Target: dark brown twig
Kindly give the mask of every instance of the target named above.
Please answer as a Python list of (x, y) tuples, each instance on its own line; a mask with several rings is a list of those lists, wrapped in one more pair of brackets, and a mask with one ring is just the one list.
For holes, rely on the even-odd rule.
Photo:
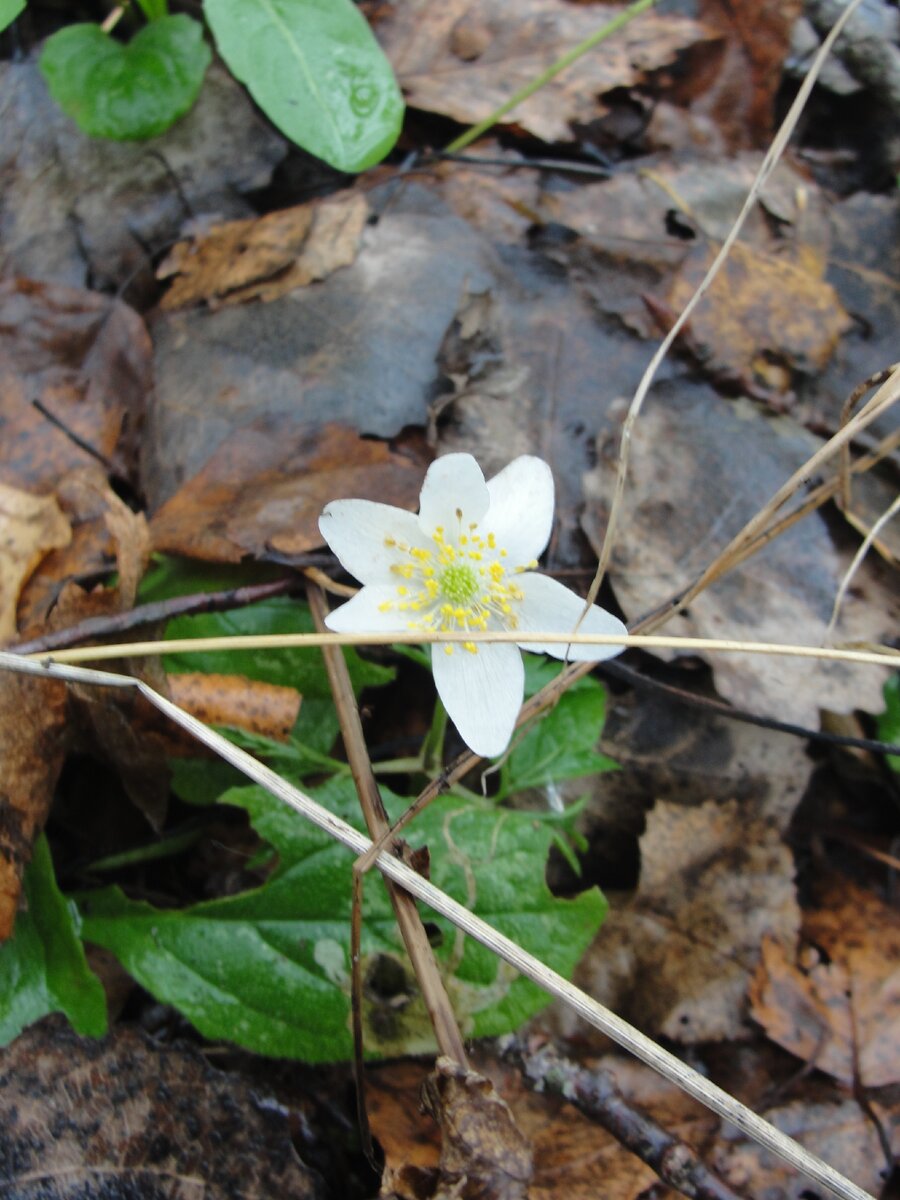
[(288, 578), (262, 584), (248, 585), (222, 591), (187, 595), (145, 604), (124, 612), (88, 618), (70, 627), (7, 647), (9, 651), (25, 655), (58, 649), (115, 635), (146, 625), (169, 620), (180, 615), (216, 612), (242, 607), (258, 601), (286, 593), (297, 587), (296, 578)]
[(603, 1069), (587, 1070), (566, 1059), (547, 1046), (532, 1052), (522, 1039), (513, 1038), (504, 1042), (504, 1056), (516, 1064), (531, 1087), (560, 1096), (568, 1101), (586, 1116), (600, 1125), (653, 1170), (666, 1185), (695, 1200), (739, 1200), (739, 1195), (707, 1167), (691, 1147), (657, 1123), (649, 1114), (627, 1101), (619, 1089), (612, 1073)]

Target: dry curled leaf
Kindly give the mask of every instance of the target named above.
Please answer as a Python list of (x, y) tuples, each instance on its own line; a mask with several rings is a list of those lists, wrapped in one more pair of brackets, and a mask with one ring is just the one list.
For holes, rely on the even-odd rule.
[(356, 192), (267, 214), (260, 218), (217, 224), (195, 240), (177, 244), (157, 270), (158, 279), (175, 278), (162, 300), (162, 309), (176, 309), (206, 301), (210, 307), (244, 302), (256, 298), (269, 301), (324, 277), (355, 260), (369, 211), (364, 196)]
[(828, 881), (817, 907), (804, 915), (802, 946), (795, 959), (785, 948), (767, 941), (751, 990), (752, 1014), (777, 1044), (845, 1083), (852, 1083), (857, 1072), (864, 1087), (878, 1087), (900, 1081), (900, 917), (896, 910), (850, 880), (834, 877)]
[(333, 423), (302, 430), (285, 430), (275, 422), (241, 430), (227, 439), (204, 465), (155, 515), (150, 526), (155, 549), (215, 561), (236, 562), (249, 553), (259, 557), (276, 556), (281, 562), (323, 544), (317, 521), (325, 504), (336, 498), (354, 496), (414, 509), (423, 477), (423, 466), (415, 459), (396, 452), (383, 443), (362, 438), (350, 428)]
[[(502, 0), (450, 0), (438, 6), (426, 0), (408, 0), (377, 25), (377, 32), (411, 106), (448, 116), (463, 124), (474, 124), (531, 82), (560, 57), (621, 12), (620, 6), (597, 4), (579, 9), (559, 0), (520, 0), (513, 6)], [(598, 98), (614, 88), (636, 85), (650, 72), (673, 62), (680, 51), (716, 36), (696, 22), (683, 17), (654, 13), (638, 17), (516, 107), (509, 120), (548, 142), (570, 140), (573, 124), (588, 124), (606, 111)]]
[(54, 496), (37, 496), (0, 483), (0, 643), (11, 639), (16, 633), (16, 610), (22, 587), (48, 552), (66, 546), (71, 540), (71, 527)]

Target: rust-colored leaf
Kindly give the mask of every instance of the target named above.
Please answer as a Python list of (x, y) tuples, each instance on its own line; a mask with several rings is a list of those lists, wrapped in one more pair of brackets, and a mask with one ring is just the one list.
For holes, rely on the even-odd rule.
[[(302, 698), (295, 689), (250, 679), (242, 676), (187, 672), (169, 675), (167, 680), (170, 697), (174, 702), (206, 724), (236, 727), (278, 741), (285, 741), (297, 719)], [(148, 705), (141, 705), (137, 717), (141, 730), (151, 730), (162, 739), (166, 752), (173, 756), (201, 756), (204, 748), (185, 731), (181, 730)]]
[(795, 960), (781, 947), (768, 943), (751, 989), (752, 1012), (774, 1042), (845, 1083), (852, 1083), (857, 1070), (863, 1086), (878, 1087), (900, 1081), (900, 915), (872, 893), (847, 879), (832, 877), (820, 898), (820, 906), (805, 915), (803, 926), (804, 944)]
[(36, 496), (0, 483), (0, 642), (10, 640), (16, 633), (16, 610), (21, 588), (48, 552), (67, 545), (71, 539), (71, 529), (54, 496)]
[(324, 277), (355, 260), (369, 210), (363, 195), (356, 192), (271, 213), (259, 218), (213, 225), (202, 237), (176, 245), (158, 269), (158, 279), (175, 278), (160, 306), (164, 309), (182, 308), (205, 301), (211, 307), (240, 303), (256, 298), (269, 301)]
[[(690, 337), (699, 347), (704, 362), (709, 368), (721, 370), (738, 379), (766, 378), (771, 362), (787, 371), (799, 370), (806, 374), (819, 373), (833, 353), (839, 339), (850, 327), (851, 321), (832, 287), (820, 278), (787, 259), (764, 256), (738, 242), (711, 285), (706, 298), (691, 318)], [(690, 254), (666, 298), (675, 315), (685, 306), (708, 269), (716, 250), (711, 246), (702, 246)]]
[[(24, 589), (19, 606), (20, 629), (38, 635), (48, 620), (56, 630), (86, 618), (120, 611), (133, 605), (138, 584), (145, 570), (150, 553), (149, 532), (145, 516), (132, 511), (112, 490), (101, 467), (95, 463), (72, 471), (60, 481), (57, 492), (60, 505), (72, 527), (72, 539), (66, 546), (49, 554)], [(88, 593), (72, 580), (78, 577), (102, 575), (112, 571), (114, 564), (119, 575), (115, 588), (98, 586)]]
[(0, 844), (0, 942), (12, 934), (20, 892), (22, 872), (30, 859), (33, 842), (45, 823), (64, 756), (67, 706), (65, 685), (59, 682), (0, 672)]
[(244, 556), (275, 557), (283, 561), (322, 545), (317, 521), (324, 505), (336, 498), (366, 498), (414, 510), (425, 468), (418, 459), (396, 452), (383, 443), (362, 438), (354, 430), (334, 423), (285, 435), (276, 426), (256, 427), (235, 432), (210, 458), (203, 469), (189, 481), (155, 515), (150, 525), (154, 548), (214, 561), (237, 562)]

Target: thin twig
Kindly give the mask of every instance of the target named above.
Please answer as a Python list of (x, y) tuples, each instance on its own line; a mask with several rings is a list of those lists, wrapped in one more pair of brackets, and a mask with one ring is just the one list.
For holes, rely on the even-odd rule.
[(900, 755), (900, 745), (877, 740), (833, 733), (826, 730), (818, 730), (762, 716), (731, 705), (725, 701), (691, 691), (648, 676), (619, 661), (609, 660), (598, 665), (598, 675), (619, 679), (634, 687), (670, 696), (682, 704), (726, 719), (752, 725), (827, 745), (857, 749), (883, 755)]
[[(380, 854), (377, 864), (384, 876), (399, 885), (549, 993), (565, 1002), (582, 1018), (746, 1134), (842, 1200), (874, 1200), (869, 1194), (660, 1046), (545, 965), (388, 852)], [(0, 667), (40, 678), (53, 678), (90, 685), (138, 690), (148, 701), (242, 773), (288, 805), (359, 857), (371, 846), (370, 839), (327, 810), (286, 780), (139, 680), (123, 675), (38, 661), (0, 652)]]
[(763, 160), (740, 212), (714, 260), (695, 292), (652, 357), (633, 397), (623, 426), (614, 492), (607, 526), (596, 573), (589, 590), (582, 619), (598, 595), (614, 547), (619, 517), (623, 504), (624, 492), (630, 458), (631, 437), (645, 398), (661, 364), (678, 335), (711, 285), (738, 237), (749, 213), (779, 160), (793, 132), (820, 71), (833, 45), (850, 16), (861, 4), (863, 0), (851, 0), (822, 44), (785, 118)]
[(837, 622), (843, 600), (856, 572), (882, 528), (900, 511), (900, 493), (885, 512), (880, 516), (859, 547), (842, 580), (835, 598), (831, 617), (823, 639), (825, 643), (830, 640)]
[(93, 639), (118, 635), (142, 626), (168, 621), (177, 616), (202, 614), (244, 607), (253, 603), (287, 593), (299, 586), (296, 577), (261, 584), (247, 585), (215, 592), (192, 594), (144, 604), (127, 611), (87, 618), (77, 624), (7, 647), (10, 652), (26, 655), (44, 653)]
[[(70, 664), (105, 661), (125, 657), (137, 658), (165, 654), (186, 654), (251, 649), (308, 648), (351, 645), (355, 646), (484, 643), (520, 643), (523, 639), (523, 631), (495, 630), (439, 631), (428, 630), (395, 632), (272, 634), (150, 641), (65, 649), (50, 655), (33, 655), (28, 657)], [(708, 638), (638, 634), (612, 635), (528, 630), (527, 642), (561, 645), (587, 645), (723, 652), (847, 662), (859, 665), (891, 666), (900, 661), (900, 653), (887, 648), (852, 649)], [(586, 669), (591, 670), (597, 664), (589, 662)]]
[(639, 623), (639, 629), (657, 628), (679, 609), (688, 606), (694, 598), (750, 554), (752, 547), (765, 544), (761, 541), (769, 524), (784, 505), (801, 488), (862, 429), (884, 414), (900, 397), (900, 367), (892, 372), (862, 409), (814, 453), (775, 493), (770, 499), (725, 547), (694, 582), (682, 592), (667, 610)]
[[(420, 988), (440, 1052), (466, 1068), (467, 1060), (462, 1037), (426, 932), (414, 899), (403, 889), (387, 880), (387, 887), (399, 929)], [(322, 648), (344, 744), (366, 825), (373, 840), (390, 833), (390, 821), (385, 810), (367, 751), (358, 709), (343, 653), (339, 646), (329, 645)], [(362, 1030), (362, 996), (359, 941), (362, 897), (361, 884), (354, 887), (354, 944), (351, 950), (351, 964), (354, 975), (353, 1004), (354, 1039), (358, 1044), (357, 1090), (362, 1134), (368, 1141), (368, 1126), (365, 1111), (361, 1048)], [(309, 581), (307, 595), (314, 622), (321, 631), (328, 611), (323, 593), (316, 583)]]
[(534, 1089), (560, 1096), (602, 1127), (653, 1170), (664, 1183), (694, 1200), (739, 1200), (738, 1194), (713, 1172), (689, 1145), (659, 1124), (651, 1115), (625, 1099), (612, 1072), (603, 1068), (586, 1069), (570, 1061), (548, 1045), (532, 1050), (522, 1038), (512, 1037), (501, 1042), (501, 1054), (520, 1068), (525, 1079)]

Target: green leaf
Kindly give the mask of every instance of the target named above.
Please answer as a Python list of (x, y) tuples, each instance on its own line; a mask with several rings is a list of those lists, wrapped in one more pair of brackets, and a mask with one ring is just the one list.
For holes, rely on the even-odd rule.
[[(172, 654), (165, 657), (166, 669), (173, 672), (194, 671), (243, 675), (253, 679), (295, 688), (306, 698), (330, 698), (331, 694), (321, 652), (318, 648), (283, 648), (266, 650), (214, 651), (196, 654)], [(247, 634), (307, 633), (315, 630), (307, 605), (288, 597), (276, 597), (246, 607), (225, 612), (178, 617), (168, 623), (164, 635), (167, 639), (219, 637)], [(392, 670), (364, 660), (350, 648), (346, 648), (346, 660), (355, 691), (368, 686), (379, 686), (391, 681), (395, 675)]]
[(222, 58), (272, 121), (289, 139), (343, 172), (359, 172), (383, 159), (398, 138), (405, 108), (392, 69), (353, 0), (204, 0), (204, 11)]
[[(884, 687), (884, 695), (886, 706), (885, 712), (879, 716), (877, 730), (879, 740), (894, 744), (900, 743), (900, 674), (895, 674), (886, 683)], [(900, 756), (894, 755), (887, 755), (886, 760), (889, 766), (895, 771), (900, 772)]]
[(235, 564), (208, 563), (179, 556), (156, 553), (152, 557), (151, 565), (142, 579), (138, 591), (138, 599), (141, 604), (162, 601), (176, 597), (229, 590), (251, 584), (268, 582), (284, 576), (283, 569), (270, 564), (250, 562)]
[(7, 28), (21, 13), (24, 9), (26, 0), (0, 0), (0, 32)]
[(101, 983), (88, 967), (79, 935), (80, 919), (75, 905), (61, 894), (57, 886), (46, 838), (42, 834), (35, 844), (33, 858), (25, 873), (23, 887), (27, 907), (19, 913), (12, 938), (0, 946), (0, 1044), (8, 1044), (28, 1025), (52, 1012), (64, 1012), (78, 1034), (100, 1036), (107, 1031), (106, 1001)]
[[(232, 790), (222, 800), (245, 807), (257, 832), (278, 851), (278, 867), (263, 886), (251, 892), (168, 912), (128, 898), (115, 887), (82, 898), (85, 936), (113, 951), (136, 979), (161, 1000), (176, 1005), (206, 1037), (228, 1039), (261, 1054), (325, 1061), (347, 1058), (351, 1054), (349, 940), (352, 856), (324, 834), (256, 786)], [(433, 881), (555, 969), (569, 975), (606, 913), (605, 901), (595, 888), (569, 901), (553, 898), (543, 878), (553, 828), (527, 815), (444, 796), (409, 827), (411, 845), (429, 844)], [(388, 1056), (434, 1048), (424, 1006), (399, 943), (390, 903), (381, 878), (371, 875), (365, 883), (363, 953), (367, 1053)], [(515, 1028), (547, 1003), (547, 996), (436, 914), (422, 912), (435, 931), (449, 993), (466, 1036), (490, 1036)], [(350, 780), (332, 779), (316, 797), (341, 816), (358, 825), (356, 792)], [(392, 820), (402, 812), (407, 802), (382, 791)]]
[(212, 54), (203, 39), (202, 25), (185, 15), (165, 16), (142, 28), (127, 45), (113, 39), (95, 24), (73, 24), (46, 39), (39, 66), (55, 101), (88, 135), (116, 140), (144, 140), (162, 133), (191, 108), (198, 95)]
[[(594, 749), (604, 724), (606, 709), (606, 690), (600, 682), (590, 677), (585, 677), (564, 693), (552, 708), (528, 730), (520, 742), (514, 742), (502, 778), (501, 797), (532, 788), (551, 786), (562, 781), (617, 769), (617, 763)], [(526, 655), (526, 693), (532, 695), (563, 669), (557, 664)]]

